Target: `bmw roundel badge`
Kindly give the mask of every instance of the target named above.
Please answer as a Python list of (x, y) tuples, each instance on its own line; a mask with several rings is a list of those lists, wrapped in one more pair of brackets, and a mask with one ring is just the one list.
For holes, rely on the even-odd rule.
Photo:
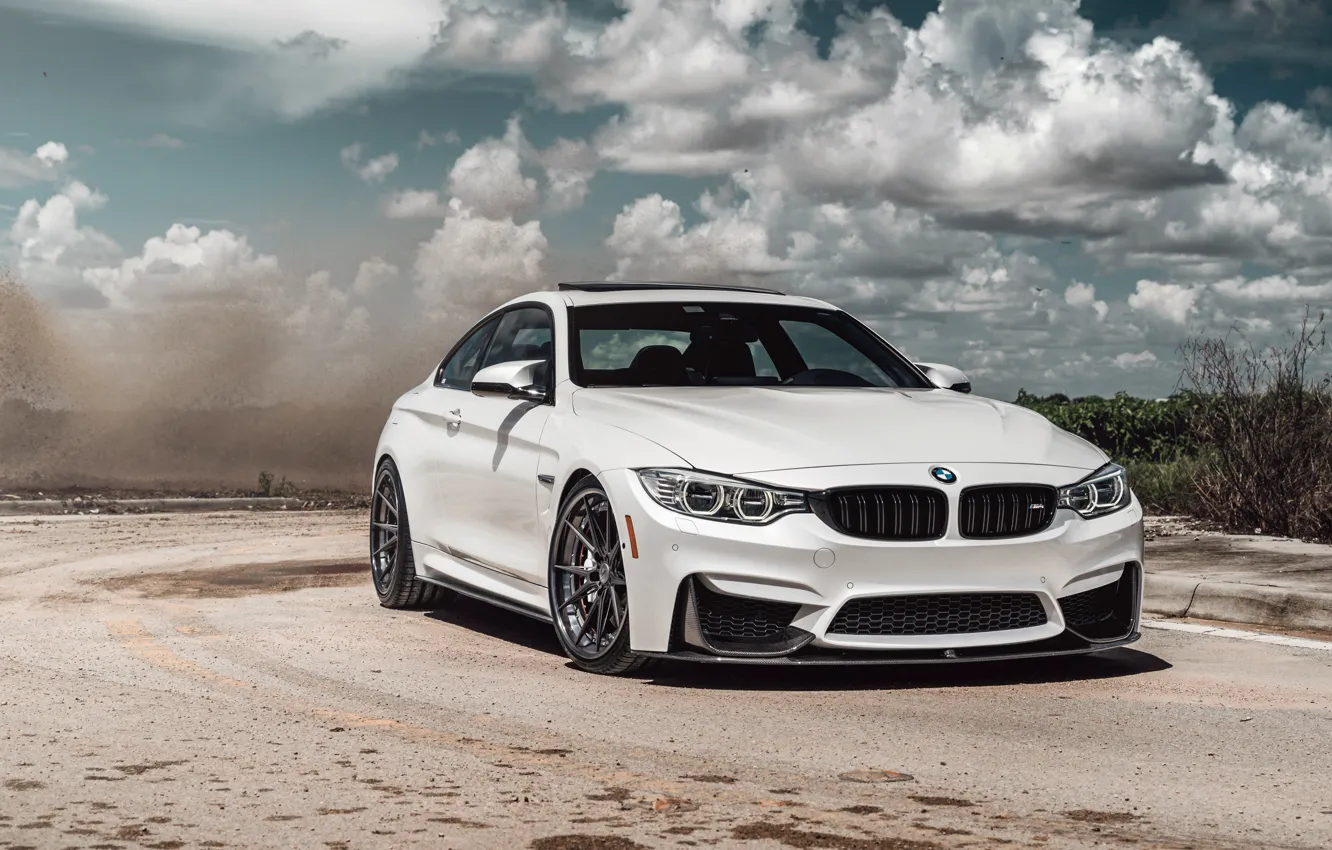
[(945, 467), (937, 466), (930, 469), (931, 476), (941, 483), (950, 484), (957, 482), (957, 476), (955, 472)]

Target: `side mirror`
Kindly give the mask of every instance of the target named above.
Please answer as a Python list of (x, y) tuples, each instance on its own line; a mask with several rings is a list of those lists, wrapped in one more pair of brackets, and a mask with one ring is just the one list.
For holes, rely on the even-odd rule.
[(915, 365), (922, 370), (935, 386), (963, 393), (971, 393), (971, 384), (965, 373), (954, 367), (942, 364), (930, 363), (916, 363)]
[(546, 397), (545, 381), (541, 374), (548, 361), (542, 360), (523, 360), (499, 363), (483, 368), (475, 374), (471, 384), (472, 393), (479, 396), (500, 397), (529, 401), (544, 401)]

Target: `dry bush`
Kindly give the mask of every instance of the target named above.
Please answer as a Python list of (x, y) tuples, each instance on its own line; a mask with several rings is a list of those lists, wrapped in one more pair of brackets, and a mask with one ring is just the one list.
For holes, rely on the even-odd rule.
[(1309, 363), (1327, 347), (1322, 315), (1306, 310), (1303, 321), (1285, 346), (1255, 347), (1236, 331), (1224, 338), (1193, 339), (1182, 347), (1184, 363), (1183, 379), (1198, 395), (1191, 428), (1200, 450), (1193, 473), (1197, 515), (1236, 531), (1265, 533), (1332, 542), (1332, 376), (1312, 377)]

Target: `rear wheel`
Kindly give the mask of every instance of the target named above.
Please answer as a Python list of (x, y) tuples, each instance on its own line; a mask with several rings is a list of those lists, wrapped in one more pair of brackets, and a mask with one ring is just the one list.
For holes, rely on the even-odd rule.
[(416, 576), (407, 511), (398, 470), (392, 460), (386, 458), (378, 467), (371, 504), (371, 518), (369, 534), (373, 583), (382, 606), (394, 609), (437, 607), (453, 596), (451, 591), (424, 581)]
[(602, 674), (627, 674), (642, 669), (651, 659), (636, 654), (629, 649), (629, 621), (623, 551), (618, 535), (618, 527), (607, 495), (594, 477), (589, 476), (574, 487), (561, 506), (550, 553), (549, 578), (551, 609), (557, 636), (566, 654), (582, 670)]

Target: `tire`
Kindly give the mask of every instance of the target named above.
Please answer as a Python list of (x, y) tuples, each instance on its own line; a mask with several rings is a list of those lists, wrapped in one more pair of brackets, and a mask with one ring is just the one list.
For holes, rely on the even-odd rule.
[(371, 503), (371, 517), (369, 531), (372, 581), (381, 605), (391, 609), (435, 608), (450, 600), (454, 594), (448, 589), (424, 581), (416, 573), (412, 550), (409, 521), (399, 473), (392, 459), (385, 458), (377, 469)]
[[(624, 580), (624, 557), (608, 496), (594, 476), (587, 476), (574, 486), (560, 506), (548, 560), (548, 581), (552, 619), (557, 637), (564, 652), (579, 670), (604, 675), (626, 675), (643, 670), (653, 659), (634, 653), (630, 648), (627, 584)], [(589, 557), (596, 566), (588, 566)]]

